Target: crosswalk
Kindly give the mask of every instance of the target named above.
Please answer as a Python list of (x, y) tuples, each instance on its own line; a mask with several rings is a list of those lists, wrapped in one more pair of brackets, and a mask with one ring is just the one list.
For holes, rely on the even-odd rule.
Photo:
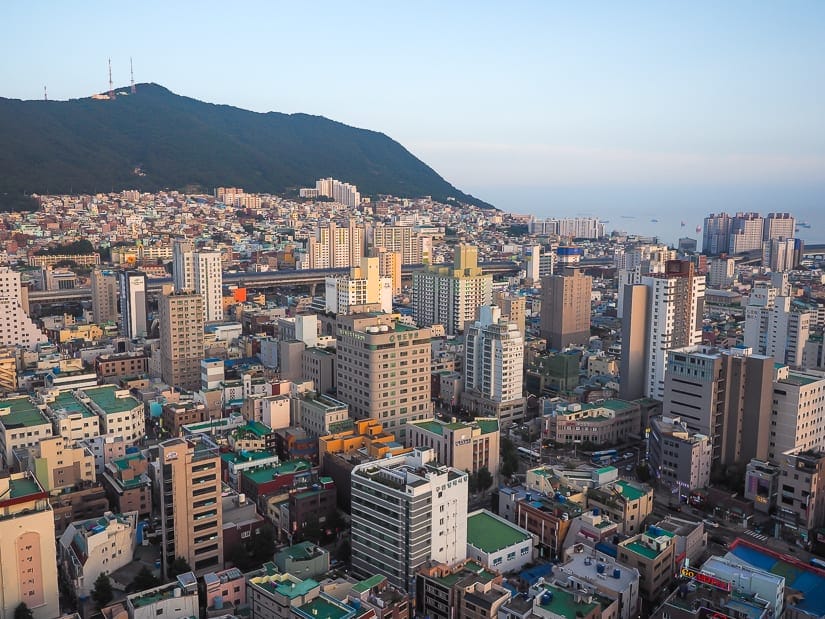
[(748, 529), (744, 532), (748, 535), (759, 541), (764, 541), (768, 540), (768, 536), (764, 534), (759, 533), (751, 529)]

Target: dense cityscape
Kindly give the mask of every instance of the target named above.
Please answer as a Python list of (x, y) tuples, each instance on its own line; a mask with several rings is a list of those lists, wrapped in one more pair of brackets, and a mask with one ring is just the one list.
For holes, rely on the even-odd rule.
[(825, 247), (802, 243), (808, 224), (785, 212), (714, 213), (672, 245), (590, 216), (544, 218), (428, 198), (362, 197), (354, 184), (326, 177), (285, 197), (220, 186), (209, 194), (119, 192), (91, 195), (38, 195), (36, 211), (3, 213), (0, 225), (0, 453), (0, 559), (3, 617), (346, 619), (472, 618), (627, 619), (825, 617)]

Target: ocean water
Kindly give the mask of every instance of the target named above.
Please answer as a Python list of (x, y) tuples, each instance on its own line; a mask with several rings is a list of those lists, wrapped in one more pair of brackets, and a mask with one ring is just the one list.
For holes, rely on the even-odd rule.
[(594, 216), (607, 221), (608, 231), (621, 230), (626, 232), (658, 237), (660, 241), (675, 245), (680, 237), (696, 238), (701, 246), (702, 232), (695, 229), (704, 225), (704, 217), (711, 213), (726, 212), (732, 215), (739, 211), (755, 211), (765, 215), (770, 212), (789, 212), (795, 216), (798, 224), (802, 222), (809, 224), (809, 228), (799, 227), (798, 237), (809, 244), (825, 243), (825, 186), (763, 187), (683, 187), (582, 186), (512, 187), (490, 186), (472, 189), (473, 194), (508, 212), (533, 214), (537, 217), (561, 217)]

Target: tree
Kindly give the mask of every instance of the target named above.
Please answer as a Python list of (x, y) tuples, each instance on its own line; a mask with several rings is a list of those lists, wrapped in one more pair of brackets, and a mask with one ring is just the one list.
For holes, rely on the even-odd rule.
[(33, 619), (34, 617), (33, 611), (23, 602), (22, 602), (15, 608), (13, 618), (16, 619)]
[(485, 467), (481, 467), (478, 471), (475, 477), (476, 477), (477, 490), (481, 492), (485, 491), (492, 485), (493, 481), (493, 477), (489, 470)]
[(108, 605), (113, 600), (113, 592), (110, 579), (108, 575), (104, 573), (101, 573), (96, 580), (92, 591), (91, 596), (98, 609), (100, 609)]
[(251, 554), (257, 566), (268, 561), (272, 561), (275, 551), (276, 543), (274, 530), (271, 524), (266, 524), (259, 529), (257, 533), (253, 538), (253, 546), (251, 549)]
[(478, 490), (478, 484), (477, 477), (475, 473), (468, 473), (468, 490), (470, 494), (475, 494)]
[(642, 463), (636, 467), (636, 474), (639, 480), (644, 483), (648, 482), (651, 478), (650, 472), (646, 464)]
[(519, 467), (518, 453), (515, 446), (511, 440), (507, 438), (503, 438), (501, 444), (501, 460), (500, 471), (503, 476), (509, 477), (518, 471)]
[(161, 584), (159, 580), (145, 564), (134, 578), (129, 587), (130, 591), (141, 591), (159, 586)]
[(175, 579), (179, 575), (193, 570), (186, 560), (182, 557), (177, 557), (170, 565), (168, 569), (168, 577), (171, 579)]
[(340, 543), (337, 548), (336, 554), (336, 558), (340, 561), (347, 563), (350, 561), (351, 555), (351, 544), (349, 539), (344, 538)]

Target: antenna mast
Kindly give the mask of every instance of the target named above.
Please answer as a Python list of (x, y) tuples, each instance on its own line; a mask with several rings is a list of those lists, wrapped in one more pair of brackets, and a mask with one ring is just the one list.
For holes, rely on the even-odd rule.
[(135, 94), (136, 92), (136, 85), (135, 87), (133, 68), (132, 58), (130, 56), (130, 64), (131, 86), (131, 94)]
[(48, 101), (47, 88), (44, 84), (44, 101)]
[(111, 61), (110, 57), (108, 61), (109, 81), (109, 99), (114, 99), (113, 83), (112, 78)]

